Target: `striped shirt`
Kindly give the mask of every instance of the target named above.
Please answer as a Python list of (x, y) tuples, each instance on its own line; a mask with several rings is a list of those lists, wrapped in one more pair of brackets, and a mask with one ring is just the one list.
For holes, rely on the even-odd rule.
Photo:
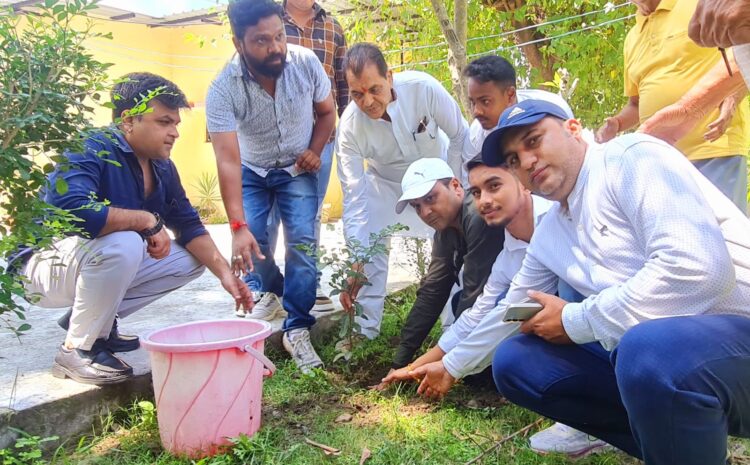
[(313, 51), (318, 57), (331, 81), (333, 96), (337, 106), (339, 117), (349, 103), (349, 91), (343, 68), (343, 59), (347, 49), (346, 40), (341, 26), (337, 20), (314, 2), (313, 7), (315, 15), (311, 21), (304, 25), (298, 25), (286, 11), (286, 4), (283, 19), (288, 43), (299, 45)]
[(330, 81), (326, 75), (320, 62), (312, 51), (295, 45), (287, 45), (287, 63), (281, 76), (277, 79), (275, 97), (271, 97), (252, 76), (236, 54), (211, 83), (206, 99), (207, 126), (210, 133), (237, 132), (242, 164), (264, 177), (269, 169), (285, 168), (291, 169), (299, 155), (309, 147), (314, 125), (314, 104), (324, 101), (330, 94)]

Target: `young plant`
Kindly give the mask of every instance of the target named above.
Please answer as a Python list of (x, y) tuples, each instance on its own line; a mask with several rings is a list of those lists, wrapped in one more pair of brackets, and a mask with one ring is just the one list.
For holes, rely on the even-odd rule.
[(196, 190), (198, 195), (197, 204), (197, 209), (204, 222), (207, 222), (216, 215), (217, 211), (216, 203), (221, 201), (221, 196), (219, 192), (219, 187), (217, 175), (213, 173), (204, 172), (199, 175), (197, 182), (193, 186)]
[(416, 275), (418, 282), (421, 282), (427, 274), (431, 260), (431, 243), (429, 239), (422, 237), (407, 237), (404, 244), (407, 254), (409, 267)]
[(398, 223), (384, 228), (376, 233), (371, 233), (367, 245), (355, 239), (347, 239), (343, 248), (329, 251), (322, 246), (316, 251), (312, 248), (305, 246), (300, 247), (308, 253), (316, 256), (319, 268), (331, 267), (332, 273), (329, 283), (332, 289), (331, 297), (347, 293), (352, 303), (352, 311), (345, 314), (341, 321), (339, 332), (340, 341), (335, 346), (337, 354), (334, 358), (334, 363), (343, 358), (346, 362), (351, 359), (356, 337), (361, 331), (360, 325), (356, 321), (356, 317), (361, 316), (363, 312), (363, 308), (356, 298), (356, 293), (361, 287), (372, 285), (364, 271), (365, 265), (370, 264), (375, 256), (388, 253), (385, 241), (395, 233), (408, 230), (407, 226)]

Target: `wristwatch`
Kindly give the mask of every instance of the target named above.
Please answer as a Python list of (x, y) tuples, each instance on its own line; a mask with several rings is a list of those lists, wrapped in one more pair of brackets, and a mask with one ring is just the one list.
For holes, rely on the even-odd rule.
[(144, 239), (155, 235), (161, 231), (164, 227), (164, 223), (160, 215), (156, 212), (152, 212), (157, 221), (156, 225), (150, 228), (145, 229), (138, 232), (139, 235)]

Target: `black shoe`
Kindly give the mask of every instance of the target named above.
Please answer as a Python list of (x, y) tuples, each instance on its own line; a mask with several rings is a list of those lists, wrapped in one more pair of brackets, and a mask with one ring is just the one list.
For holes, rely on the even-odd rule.
[(98, 385), (114, 384), (122, 382), (133, 376), (133, 370), (131, 366), (114, 356), (112, 352), (101, 344), (95, 344), (91, 350), (67, 349), (62, 345), (55, 358), (55, 362), (52, 369), (52, 375), (57, 378), (70, 378), (80, 383)]
[[(113, 352), (128, 352), (136, 350), (140, 347), (139, 339), (138, 336), (132, 335), (124, 335), (119, 333), (117, 318), (115, 318), (111, 331), (107, 339), (97, 339), (97, 343), (104, 343), (108, 349)], [(58, 321), (58, 325), (67, 331), (72, 313), (72, 309), (69, 309)]]

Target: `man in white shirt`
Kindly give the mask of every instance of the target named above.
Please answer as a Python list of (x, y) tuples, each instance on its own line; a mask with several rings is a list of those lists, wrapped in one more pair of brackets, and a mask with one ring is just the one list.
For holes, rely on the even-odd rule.
[[(456, 102), (437, 80), (425, 73), (410, 71), (392, 74), (388, 67), (380, 50), (372, 44), (361, 43), (353, 46), (347, 51), (344, 66), (352, 100), (341, 117), (338, 136), (338, 174), (344, 196), (344, 230), (347, 240), (356, 239), (365, 244), (369, 242), (369, 236), (392, 224), (402, 223), (410, 227), (410, 235), (429, 237), (433, 232), (412, 210), (398, 217), (393, 208), (401, 194), (400, 182), (408, 166), (418, 158), (437, 157), (447, 161), (457, 178), (461, 179), (462, 152), (467, 125)], [(371, 284), (352, 294), (364, 308), (363, 317), (357, 319), (362, 334), (370, 339), (376, 337), (380, 328), (388, 269), (388, 256), (379, 254), (364, 270)], [(349, 294), (341, 293), (341, 304), (349, 311), (353, 305)]]
[(464, 147), (464, 162), (467, 163), (477, 155), (481, 153), (482, 145), (486, 137), (497, 126), (500, 116), (507, 107), (521, 101), (528, 99), (546, 100), (559, 106), (572, 118), (573, 114), (568, 104), (560, 95), (541, 90), (516, 88), (516, 72), (512, 65), (503, 57), (491, 55), (479, 58), (469, 63), (463, 74), (468, 78), (468, 95), (474, 120), (470, 126)]
[[(466, 164), (470, 184), (467, 192), (474, 200), (477, 212), (490, 227), (505, 227), (505, 246), (497, 257), (481, 294), (470, 309), (463, 312), (458, 320), (445, 331), (437, 345), (407, 366), (393, 371), (383, 379), (379, 389), (383, 389), (394, 381), (422, 380), (417, 392), (432, 397), (441, 397), (450, 390), (459, 377), (480, 372), (490, 366), (493, 352), (484, 348), (498, 345), (495, 339), (484, 339), (472, 340), (472, 346), (481, 348), (472, 356), (471, 350), (465, 352), (461, 358), (447, 357), (452, 363), (446, 367), (441, 360), (464, 340), (470, 340), (471, 333), (481, 324), (483, 319), (506, 294), (511, 285), (513, 278), (520, 268), (534, 230), (554, 202), (531, 194), (507, 168), (486, 166), (479, 155)], [(559, 423), (531, 437), (531, 448), (539, 452), (561, 452), (577, 458), (605, 448), (605, 442)], [(557, 294), (569, 301), (578, 301), (583, 298), (561, 280)], [(508, 326), (516, 334), (518, 325)]]
[[(532, 192), (557, 202), (538, 226), (520, 269), (503, 302), (483, 319), (479, 331), (500, 341), (491, 365), (499, 391), (512, 402), (600, 438), (645, 461), (645, 465), (724, 465), (728, 435), (750, 436), (750, 401), (745, 391), (750, 382), (750, 235), (750, 221), (676, 149), (647, 135), (629, 134), (603, 144), (587, 143), (581, 136), (581, 124), (567, 117), (560, 108), (546, 102), (529, 100), (508, 108), (483, 148), (483, 160), (490, 165), (507, 165)], [(526, 301), (529, 297), (543, 305), (543, 309), (519, 327), (524, 334), (508, 338), (514, 324), (501, 322), (508, 303)], [(553, 295), (558, 275), (586, 297), (581, 303), (569, 303)]]

